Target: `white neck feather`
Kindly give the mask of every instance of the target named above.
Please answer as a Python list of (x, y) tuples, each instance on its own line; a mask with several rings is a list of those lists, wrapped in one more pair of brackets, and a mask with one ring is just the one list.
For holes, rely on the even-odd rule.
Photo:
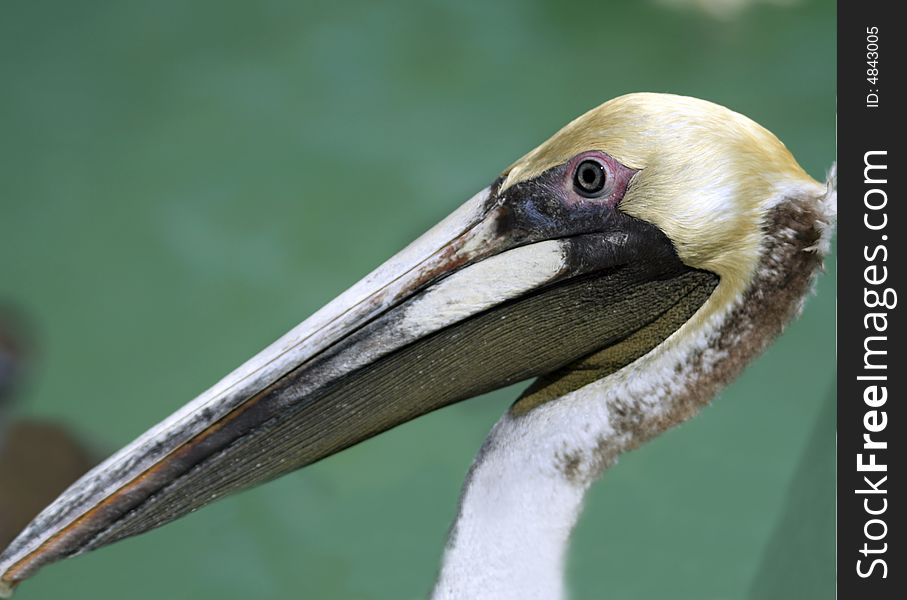
[[(515, 419), (506, 414), (496, 425), (471, 469), (461, 499), (458, 516), (449, 538), (440, 575), (433, 596), (434, 600), (505, 600), (558, 599), (564, 596), (562, 573), (570, 534), (579, 516), (587, 484), (571, 484), (555, 466), (556, 451), (540, 437), (539, 422), (526, 426), (532, 415)], [(551, 434), (548, 438), (553, 443), (557, 436)]]
[(616, 462), (618, 453), (643, 441), (627, 431), (621, 412), (632, 411), (649, 421), (668, 409), (669, 397), (678, 393), (677, 385), (689, 386), (697, 374), (678, 373), (694, 350), (709, 364), (721, 357), (717, 354), (710, 356), (707, 349), (718, 324), (728, 314), (725, 310), (694, 335), (684, 337), (683, 343), (667, 343), (615, 374), (517, 416), (507, 412), (495, 426), (473, 464), (462, 493), (457, 519), (451, 531), (432, 600), (555, 600), (566, 597), (563, 574), (570, 534), (580, 515), (586, 491), (605, 468)]

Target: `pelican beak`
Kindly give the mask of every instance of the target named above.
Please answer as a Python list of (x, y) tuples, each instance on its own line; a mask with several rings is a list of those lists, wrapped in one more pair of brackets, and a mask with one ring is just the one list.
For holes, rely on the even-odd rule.
[(161, 526), (220, 497), (283, 475), (433, 410), (509, 384), (551, 372), (630, 335), (663, 314), (698, 285), (701, 273), (683, 266), (666, 237), (654, 227), (620, 213), (614, 204), (605, 203), (577, 216), (540, 199), (544, 186), (514, 186), (500, 194), (501, 178), (372, 273), (225, 378), (79, 480), (41, 513), (0, 556), (0, 588), (10, 589), (44, 565)]

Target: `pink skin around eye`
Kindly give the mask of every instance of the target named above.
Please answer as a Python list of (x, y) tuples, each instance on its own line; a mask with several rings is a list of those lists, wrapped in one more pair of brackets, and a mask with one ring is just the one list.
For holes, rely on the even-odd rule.
[[(594, 150), (590, 150), (577, 155), (570, 160), (565, 171), (564, 180), (567, 191), (566, 198), (570, 204), (594, 203), (599, 205), (603, 203), (612, 208), (619, 204), (625, 193), (631, 179), (638, 171), (624, 165), (605, 152)], [(597, 161), (604, 167), (607, 179), (604, 194), (598, 198), (588, 198), (576, 193), (573, 187), (573, 179), (575, 170), (580, 163), (589, 159)]]

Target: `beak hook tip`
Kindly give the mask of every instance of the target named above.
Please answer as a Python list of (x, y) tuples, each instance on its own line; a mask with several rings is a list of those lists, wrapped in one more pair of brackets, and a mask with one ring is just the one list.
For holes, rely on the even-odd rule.
[(0, 598), (5, 599), (11, 598), (13, 593), (14, 588), (14, 584), (11, 583), (3, 579), (0, 579)]

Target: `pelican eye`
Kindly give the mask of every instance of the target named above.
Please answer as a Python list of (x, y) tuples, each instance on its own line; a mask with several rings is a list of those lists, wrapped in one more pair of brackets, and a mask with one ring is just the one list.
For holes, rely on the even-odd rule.
[(574, 190), (579, 194), (586, 197), (593, 197), (599, 195), (604, 188), (607, 180), (606, 173), (603, 165), (597, 161), (588, 159), (580, 162), (575, 171), (573, 179)]

